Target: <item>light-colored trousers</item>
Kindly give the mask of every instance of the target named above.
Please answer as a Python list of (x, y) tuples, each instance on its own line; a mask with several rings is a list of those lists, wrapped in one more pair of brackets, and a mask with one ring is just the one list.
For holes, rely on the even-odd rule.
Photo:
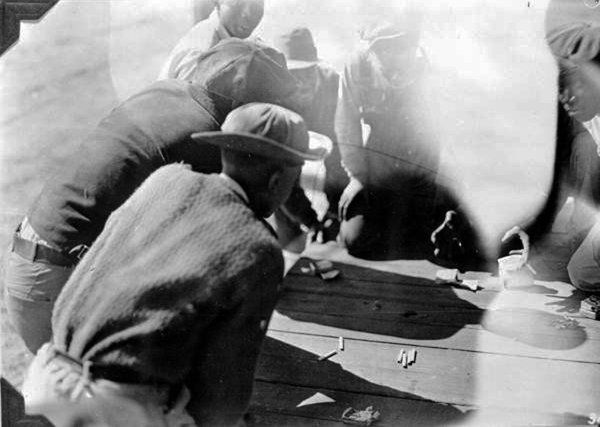
[(573, 255), (567, 267), (568, 273), (572, 284), (578, 289), (589, 292), (600, 292), (600, 217)]
[(4, 267), (4, 294), (8, 317), (10, 322), (31, 352), (35, 354), (42, 345), (50, 340), (52, 335), (51, 324), (52, 311), (56, 300), (60, 292), (69, 278), (73, 268), (26, 260), (16, 253), (11, 251), (7, 255)]

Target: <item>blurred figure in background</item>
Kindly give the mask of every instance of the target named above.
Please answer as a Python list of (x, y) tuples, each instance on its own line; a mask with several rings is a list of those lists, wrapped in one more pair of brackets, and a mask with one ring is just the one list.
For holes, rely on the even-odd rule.
[[(305, 27), (297, 27), (280, 35), (274, 44), (286, 57), (288, 69), (298, 82), (297, 102), (302, 106), (302, 114), (309, 130), (327, 136), (332, 142), (332, 151), (325, 161), (326, 173), (325, 177), (324, 190), (329, 205), (327, 219), (334, 221), (328, 229), (323, 229), (323, 240), (330, 240), (335, 239), (339, 228), (337, 217), (338, 201), (343, 190), (347, 184), (348, 179), (342, 167), (334, 126), (339, 86), (339, 74), (331, 67), (319, 59), (313, 37), (309, 29)], [(293, 217), (285, 208), (276, 213), (279, 222), (287, 221), (298, 224), (298, 220)], [(295, 225), (297, 233), (300, 225)]]
[[(550, 29), (547, 36), (549, 44), (558, 61), (561, 73), (560, 91), (559, 98), (569, 116), (585, 128), (585, 133), (578, 132), (568, 147), (571, 148), (570, 163), (571, 172), (577, 179), (575, 189), (581, 197), (589, 199), (597, 207), (600, 200), (597, 195), (600, 185), (598, 172), (600, 149), (600, 18), (597, 14), (597, 22), (575, 22), (561, 25)], [(600, 292), (600, 221), (596, 218), (595, 224), (572, 256), (567, 268), (571, 283), (580, 290), (591, 292)], [(557, 144), (560, 149), (562, 141), (559, 137)], [(561, 124), (559, 120), (559, 135), (561, 135)], [(567, 125), (566, 130), (573, 129)], [(589, 143), (590, 138), (595, 144)], [(557, 156), (565, 154), (558, 152)]]
[(423, 119), (426, 111), (428, 62), (423, 51), (419, 46), (419, 23), (410, 15), (402, 19), (380, 20), (361, 31), (363, 47), (351, 57), (344, 70), (336, 119), (336, 129), (342, 161), (350, 180), (339, 200), (340, 217), (342, 221), (340, 237), (351, 255), (369, 259), (390, 259), (410, 257), (422, 257), (432, 251), (429, 240), (435, 225), (434, 209), (439, 158), (438, 143)]
[(222, 40), (232, 37), (243, 39), (248, 38), (261, 21), (264, 13), (264, 0), (212, 0), (214, 9), (208, 19), (199, 22), (186, 33), (172, 50), (159, 75), (159, 79), (176, 78), (183, 80), (188, 80), (200, 55)]

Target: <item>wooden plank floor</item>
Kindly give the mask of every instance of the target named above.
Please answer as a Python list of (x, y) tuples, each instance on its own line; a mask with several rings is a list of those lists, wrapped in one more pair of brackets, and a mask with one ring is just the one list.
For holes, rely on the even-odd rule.
[[(257, 370), (251, 412), (251, 425), (333, 425), (339, 422), (342, 412), (349, 406), (361, 409), (371, 405), (381, 412), (380, 425), (522, 425), (533, 424), (556, 425), (586, 425), (591, 413), (600, 413), (600, 322), (577, 316), (578, 304), (582, 297), (567, 283), (538, 281), (527, 288), (503, 290), (494, 278), (489, 278), (484, 289), (477, 292), (436, 284), (433, 280), (438, 267), (425, 261), (368, 262), (352, 258), (334, 244), (310, 246), (304, 255), (316, 259), (330, 259), (342, 273), (342, 278), (327, 282), (300, 272), (307, 259), (301, 258), (285, 277), (283, 295), (272, 318)], [(417, 362), (405, 369), (395, 361), (401, 348), (418, 350)], [(297, 407), (299, 403), (319, 391), (336, 402)], [(345, 337), (345, 350), (325, 361), (318, 361), (319, 356), (337, 348), (338, 336)], [(565, 328), (565, 314), (575, 321)]]

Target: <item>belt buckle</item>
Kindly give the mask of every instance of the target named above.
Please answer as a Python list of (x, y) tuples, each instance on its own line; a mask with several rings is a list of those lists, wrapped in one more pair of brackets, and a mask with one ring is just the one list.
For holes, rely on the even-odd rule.
[(68, 252), (71, 256), (75, 257), (78, 261), (81, 260), (89, 248), (87, 245), (82, 244), (74, 247)]

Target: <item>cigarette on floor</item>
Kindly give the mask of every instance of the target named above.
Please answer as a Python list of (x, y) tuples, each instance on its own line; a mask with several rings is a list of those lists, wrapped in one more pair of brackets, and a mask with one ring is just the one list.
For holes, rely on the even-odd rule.
[(409, 360), (408, 363), (411, 364), (415, 363), (416, 361), (416, 357), (417, 351), (416, 349), (412, 349), (409, 356)]
[(337, 354), (337, 350), (333, 350), (326, 354), (319, 357), (318, 360), (319, 361), (323, 361), (328, 359), (332, 357)]
[(338, 339), (338, 350), (343, 351), (344, 351), (344, 337), (341, 337), (341, 335)]

